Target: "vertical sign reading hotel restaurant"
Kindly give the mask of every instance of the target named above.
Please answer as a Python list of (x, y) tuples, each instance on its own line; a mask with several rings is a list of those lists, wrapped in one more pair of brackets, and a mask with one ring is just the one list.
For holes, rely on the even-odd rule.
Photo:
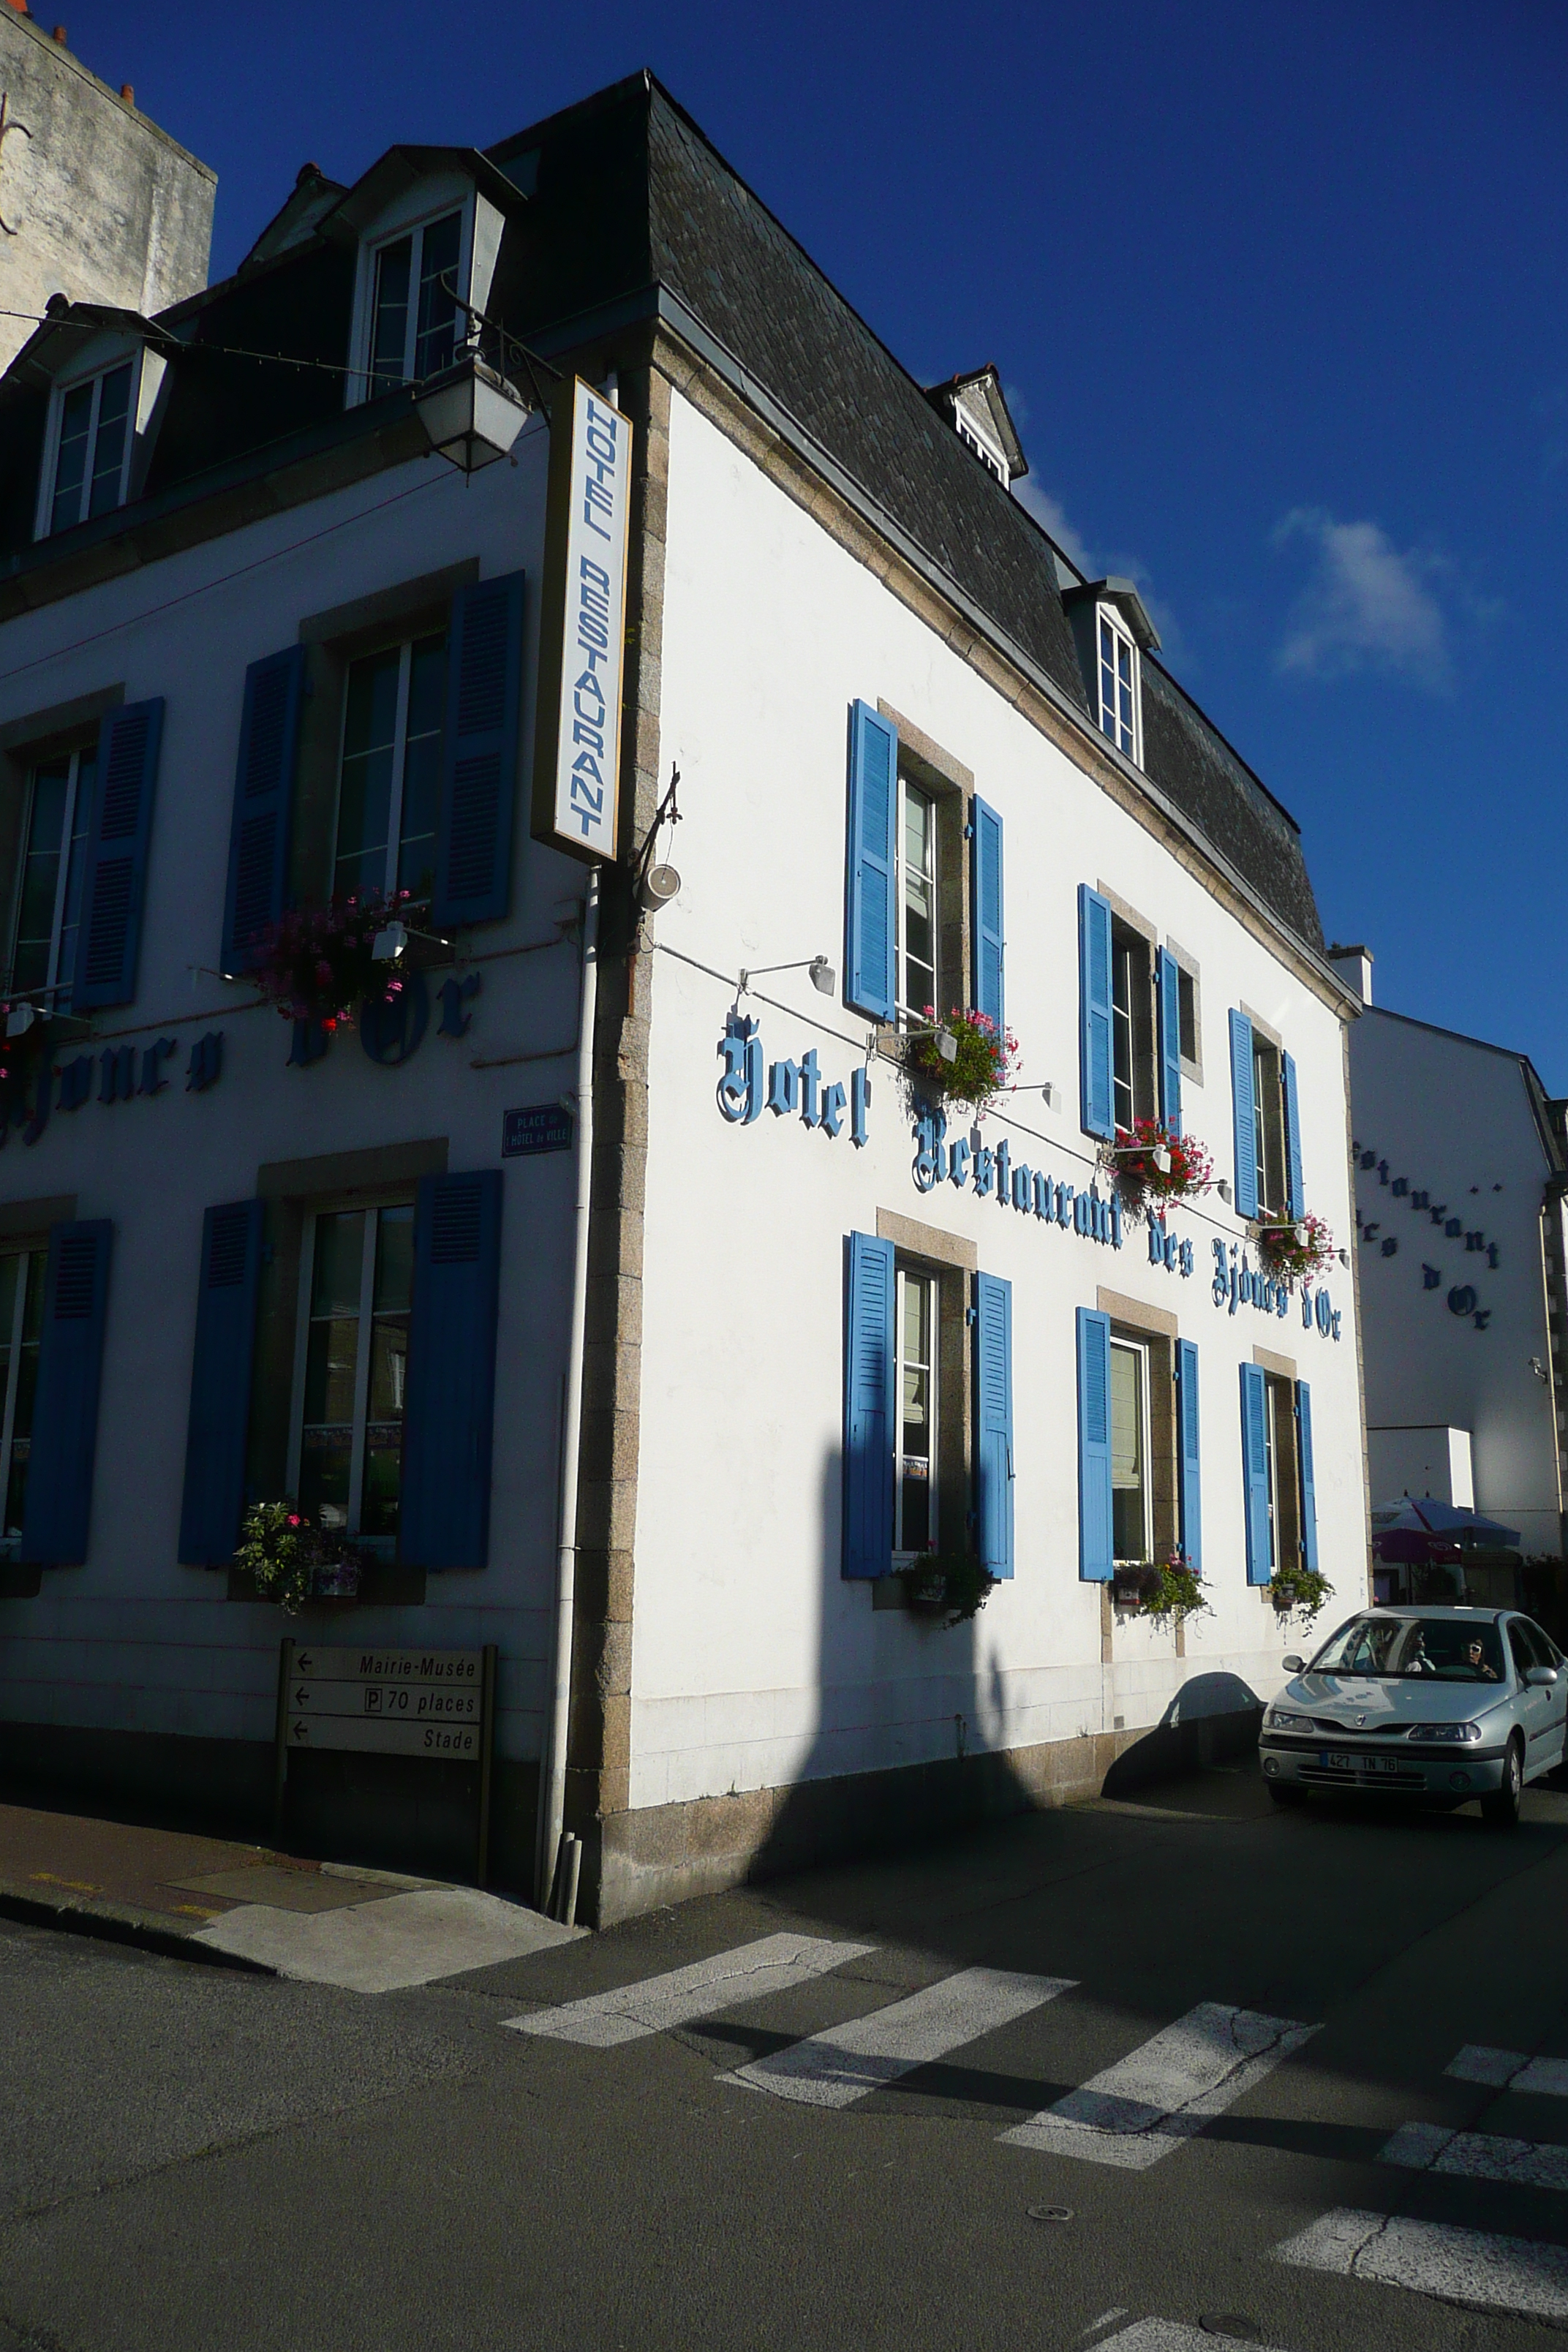
[(552, 419), (552, 450), (542, 615), (541, 662), (531, 828), (534, 837), (590, 861), (616, 856), (632, 441), (631, 422), (602, 394), (578, 377), (559, 386)]

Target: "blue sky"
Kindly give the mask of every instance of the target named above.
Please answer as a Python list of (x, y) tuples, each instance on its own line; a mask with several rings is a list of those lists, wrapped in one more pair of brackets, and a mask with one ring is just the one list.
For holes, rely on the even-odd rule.
[(1568, 627), (1568, 334), (1564, 325), (1568, 12), (1559, 0), (1125, 1), (1114, 7), (796, 5), (738, 8), (597, 0), (588, 8), (341, 0), (310, 10), (68, 0), (71, 47), (219, 172), (214, 274), (231, 268), (309, 158), (350, 179), (395, 139), (489, 142), (644, 64), (651, 66), (910, 368), (927, 381), (994, 358), (1010, 391), (1033, 471), (1024, 491), (1076, 556), (1141, 581), (1177, 675), (1302, 824), (1326, 931), (1372, 946), (1379, 1003), (1529, 1051), (1551, 1090), (1568, 1092), (1563, 649)]

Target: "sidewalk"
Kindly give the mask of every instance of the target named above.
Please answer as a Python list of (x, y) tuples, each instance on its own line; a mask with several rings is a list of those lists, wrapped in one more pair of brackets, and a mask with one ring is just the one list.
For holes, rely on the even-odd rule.
[(571, 1939), (582, 1933), (478, 1889), (352, 1866), (302, 1860), (259, 1846), (6, 1804), (0, 1806), (0, 1916), (164, 1953), (376, 1994), (433, 1981)]

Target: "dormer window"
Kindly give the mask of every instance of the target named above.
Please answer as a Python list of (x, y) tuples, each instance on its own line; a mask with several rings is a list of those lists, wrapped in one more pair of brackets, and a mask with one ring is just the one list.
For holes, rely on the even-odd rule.
[(1008, 486), (1008, 470), (1002, 457), (983, 437), (970, 418), (960, 408), (955, 419), (959, 437), (1005, 488)]
[(464, 212), (453, 209), (375, 249), (374, 306), (370, 361), (373, 394), (409, 381), (421, 382), (451, 364), (459, 335), (457, 288), (462, 245)]
[(504, 189), (506, 203), (521, 202), (509, 184), (475, 153), (471, 170), (450, 167), (458, 155), (469, 162), (468, 151), (399, 148), (391, 152), (338, 205), (331, 221), (358, 237), (359, 255), (347, 402), (352, 405), (437, 376), (478, 347), (479, 318), (488, 304), (507, 216), (491, 193)]
[(44, 535), (51, 535), (124, 503), (131, 447), (131, 418), (135, 362), (129, 360), (57, 393), (52, 469)]
[(1139, 649), (1111, 607), (1100, 605), (1098, 617), (1100, 702), (1099, 718), (1101, 730), (1128, 757), (1141, 765), (1138, 679)]
[(1136, 587), (1129, 579), (1110, 578), (1091, 583), (1079, 583), (1063, 591), (1063, 603), (1074, 633), (1089, 713), (1102, 735), (1136, 766), (1144, 766), (1142, 663), (1142, 653), (1158, 651), (1159, 640)]

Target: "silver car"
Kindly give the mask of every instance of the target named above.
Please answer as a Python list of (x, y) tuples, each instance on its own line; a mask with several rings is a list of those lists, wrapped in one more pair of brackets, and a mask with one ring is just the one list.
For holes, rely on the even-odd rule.
[(1370, 1609), (1343, 1623), (1308, 1662), (1294, 1654), (1282, 1661), (1293, 1678), (1265, 1711), (1258, 1742), (1262, 1769), (1271, 1797), (1280, 1805), (1300, 1804), (1311, 1789), (1402, 1795), (1453, 1806), (1479, 1796), (1484, 1819), (1500, 1827), (1517, 1822), (1522, 1787), (1563, 1762), (1568, 1684), (1563, 1654), (1533, 1621), (1508, 1611), (1453, 1606)]

